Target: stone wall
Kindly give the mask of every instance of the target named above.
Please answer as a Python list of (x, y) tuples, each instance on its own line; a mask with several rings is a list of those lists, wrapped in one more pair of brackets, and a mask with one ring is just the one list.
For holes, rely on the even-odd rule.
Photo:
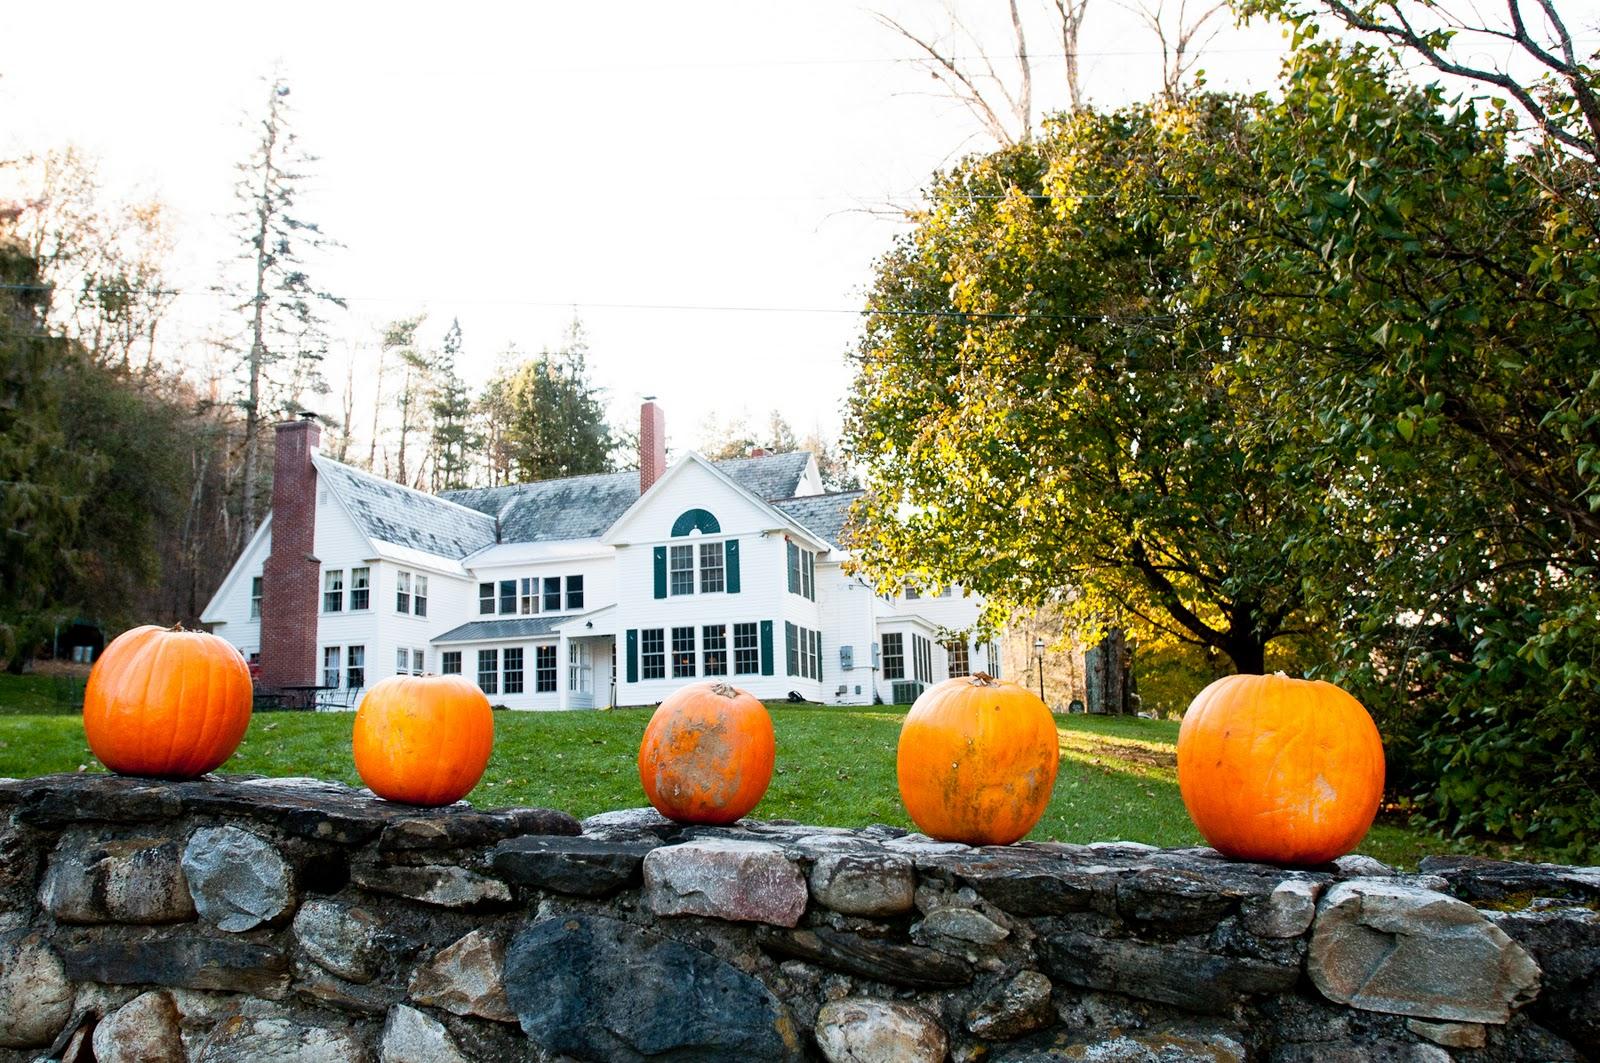
[(999, 1060), (1566, 1060), (1600, 1056), (1600, 870), (1440, 859), (1407, 876), (1362, 857), (1311, 873), (1227, 862), (1210, 850), (1046, 843), (973, 850), (878, 826), (857, 832), (751, 820), (729, 829), (679, 828), (646, 809), (610, 813), (582, 822), (549, 810), (416, 810), (316, 781), (218, 777), (178, 784), (82, 774), (0, 783), (0, 1060), (451, 1062), (466, 1060)]

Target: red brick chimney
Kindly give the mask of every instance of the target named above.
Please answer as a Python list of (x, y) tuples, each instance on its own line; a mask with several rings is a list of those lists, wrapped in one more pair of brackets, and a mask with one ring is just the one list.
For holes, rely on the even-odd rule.
[(317, 625), (320, 564), (314, 553), (317, 477), (311, 454), (320, 442), (320, 428), (312, 414), (302, 414), (300, 419), (275, 425), (275, 460), (272, 499), (271, 550), (264, 569), (261, 610), (261, 666), (259, 686), (271, 690), (317, 682)]
[(641, 494), (648, 490), (666, 470), (665, 425), (664, 410), (654, 402), (653, 397), (648, 397), (641, 407), (640, 416), (639, 450), (640, 484)]
[(766, 448), (761, 446), (754, 446), (749, 449), (749, 457), (755, 458), (768, 456), (770, 451)]

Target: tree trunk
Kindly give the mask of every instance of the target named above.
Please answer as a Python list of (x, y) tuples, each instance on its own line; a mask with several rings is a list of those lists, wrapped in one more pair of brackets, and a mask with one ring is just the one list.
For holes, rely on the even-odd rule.
[(1258, 639), (1240, 637), (1231, 639), (1222, 648), (1232, 662), (1237, 673), (1244, 674), (1264, 674), (1265, 670), (1264, 658), (1265, 652), (1265, 642)]
[(1118, 715), (1129, 713), (1129, 686), (1130, 662), (1125, 632), (1120, 629), (1110, 629), (1099, 644), (1085, 651), (1085, 693), (1086, 709), (1088, 713)]

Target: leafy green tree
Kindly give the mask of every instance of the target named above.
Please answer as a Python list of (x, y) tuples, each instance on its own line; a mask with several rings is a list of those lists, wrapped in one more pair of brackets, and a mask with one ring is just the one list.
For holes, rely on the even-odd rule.
[(1163, 635), (1225, 653), (1240, 671), (1262, 671), (1267, 643), (1307, 625), (1302, 572), (1287, 548), (1295, 529), (1311, 517), (1305, 498), (1327, 480), (1299, 460), (1294, 438), (1263, 423), (1231, 383), (1233, 314), (1226, 310), (1177, 328), (1192, 301), (1192, 247), (1171, 236), (1202, 215), (1238, 212), (1235, 205), (1196, 182), (1218, 157), (1232, 152), (1245, 117), (1238, 101), (1200, 96), (1188, 103), (1143, 105), (1107, 115), (1080, 111), (1050, 124), (1040, 139), (963, 163), (936, 180), (920, 223), (881, 262), (871, 296), (847, 443), (870, 487), (863, 563), (887, 582), (905, 578), (962, 583), (992, 597), (997, 614), (1039, 605), (1072, 587), (1071, 609), (1086, 626), (1127, 625), (1140, 637)]
[(472, 401), (469, 389), (460, 376), (457, 368), (462, 348), (462, 335), (458, 319), (453, 319), (430, 369), (434, 385), (431, 404), (432, 428), (432, 491), (466, 488), (473, 451), (480, 445), (471, 423)]
[(574, 321), (562, 346), (521, 364), (504, 380), (491, 383), (489, 392), (504, 404), (506, 415), (505, 440), (512, 470), (519, 480), (530, 481), (610, 471), (614, 445), (600, 390), (589, 381), (587, 369), (587, 344), (580, 324)]

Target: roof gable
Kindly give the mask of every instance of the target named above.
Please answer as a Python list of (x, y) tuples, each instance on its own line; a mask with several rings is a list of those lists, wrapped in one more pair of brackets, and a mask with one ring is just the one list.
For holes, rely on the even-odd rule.
[(314, 458), (320, 482), (337, 496), (358, 527), (369, 538), (437, 556), (458, 560), (497, 541), (495, 519), (454, 502), (397, 484), (318, 455)]
[[(705, 497), (698, 485), (692, 492), (694, 506), (709, 506), (723, 531), (735, 531), (742, 523), (747, 529), (751, 521), (762, 530), (785, 528), (822, 547), (827, 544), (725, 470), (724, 465), (741, 466), (733, 471), (744, 474), (746, 482), (759, 487), (783, 483), (796, 470), (802, 475), (810, 461), (809, 453), (772, 457), (803, 460), (784, 462), (787, 467), (774, 476), (766, 470), (754, 471), (746, 462), (772, 461), (767, 457), (729, 463), (713, 463), (694, 452), (689, 452), (673, 464), (606, 532), (601, 541), (614, 545), (625, 542), (645, 514), (651, 513), (655, 524), (640, 531), (634, 541), (654, 541), (668, 538), (686, 500), (676, 484), (685, 477), (698, 477), (694, 482), (720, 494), (720, 498)], [(659, 498), (671, 512), (652, 512)], [(730, 506), (746, 511), (746, 517), (729, 511)], [(674, 496), (679, 500), (674, 503), (665, 501)]]

